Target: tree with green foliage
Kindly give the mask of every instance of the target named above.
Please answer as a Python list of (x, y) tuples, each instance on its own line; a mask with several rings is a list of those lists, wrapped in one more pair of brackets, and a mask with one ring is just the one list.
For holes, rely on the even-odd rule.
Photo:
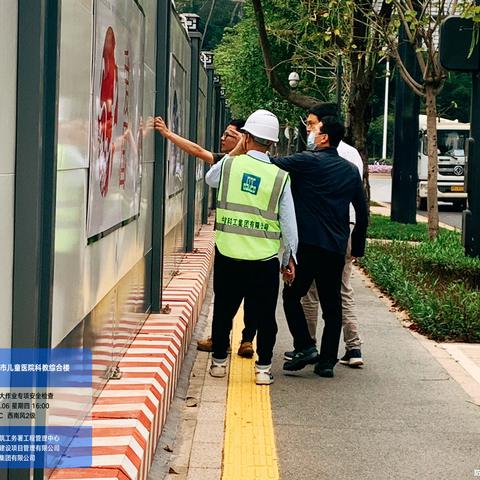
[[(279, 116), (281, 123), (293, 127), (297, 125), (306, 112), (281, 96), (276, 90), (272, 89), (266, 74), (258, 35), (256, 31), (254, 13), (252, 7), (246, 3), (244, 10), (244, 18), (236, 26), (226, 29), (222, 41), (215, 51), (214, 61), (216, 70), (221, 76), (222, 84), (225, 88), (230, 107), (234, 116), (246, 116), (257, 108), (266, 108), (272, 110)], [(275, 65), (276, 72), (280, 78), (287, 79), (292, 67), (290, 60), (292, 53), (289, 43), (274, 37), (271, 47), (271, 58)], [(311, 94), (313, 99), (329, 100), (329, 81), (315, 76), (312, 72), (306, 72), (302, 77), (299, 88), (303, 91)]]
[(236, 117), (246, 117), (255, 110), (259, 108), (264, 108), (275, 112), (283, 124), (295, 124), (302, 112), (291, 104), (284, 100), (269, 87), (263, 68), (261, 53), (252, 19), (247, 17), (234, 27), (226, 29), (223, 39), (215, 51), (214, 60), (215, 68), (221, 77), (222, 85), (225, 89), (232, 115)]
[[(347, 140), (358, 149), (364, 162), (364, 180), (367, 194), (369, 198), (368, 171), (367, 134), (371, 116), (371, 106), (370, 102), (373, 92), (376, 66), (382, 54), (380, 36), (377, 30), (373, 28), (365, 11), (379, 4), (378, 16), (387, 24), (391, 13), (391, 7), (388, 1), (360, 0), (252, 0), (267, 74), (272, 87), (283, 97), (302, 108), (308, 108), (320, 100), (298, 92), (292, 93), (283, 83), (277, 74), (275, 66), (270, 57), (270, 43), (272, 38), (278, 38), (289, 43), (292, 52), (290, 60), (301, 72), (312, 71), (317, 74), (327, 67), (333, 67), (342, 58), (346, 73), (343, 84), (345, 93)], [(270, 7), (275, 13), (274, 18), (263, 13)]]
[[(428, 174), (427, 203), (429, 234), (432, 239), (438, 235), (439, 226), (437, 185), (438, 179), (438, 153), (436, 125), (438, 113), (437, 104), (437, 98), (444, 85), (447, 75), (440, 63), (438, 48), (438, 36), (440, 23), (448, 16), (458, 14), (472, 1), (430, 0), (387, 0), (393, 8), (391, 17), (386, 29), (383, 20), (374, 9), (364, 8), (365, 15), (372, 24), (387, 46), (386, 53), (395, 59), (397, 68), (408, 86), (418, 95), (424, 99), (427, 119), (428, 155)], [(413, 71), (409, 70), (400, 54), (398, 33), (400, 26), (404, 30), (407, 41), (415, 50), (416, 66), (421, 74), (417, 77)]]
[(437, 98), (438, 112), (438, 116), (454, 120), (458, 120), (461, 122), (468, 123), (470, 118), (471, 88), (472, 84), (471, 75), (457, 72), (447, 72), (447, 76), (445, 80), (444, 86)]

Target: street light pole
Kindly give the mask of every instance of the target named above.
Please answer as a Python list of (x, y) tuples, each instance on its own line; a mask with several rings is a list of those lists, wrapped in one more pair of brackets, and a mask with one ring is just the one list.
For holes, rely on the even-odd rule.
[[(210, 151), (214, 151), (213, 146), (214, 145), (213, 136), (214, 104), (215, 100), (213, 60), (214, 56), (213, 52), (203, 51), (201, 57), (207, 72), (207, 97), (206, 120), (206, 127), (205, 148)], [(208, 224), (209, 206), (209, 200), (210, 196), (209, 187), (204, 181), (204, 194), (202, 202), (202, 224)], [(209, 166), (206, 162), (203, 167), (204, 177), (209, 168)]]
[[(467, 256), (480, 258), (480, 147), (480, 113), (478, 108), (480, 97), (480, 71), (472, 72), (472, 89), (470, 123), (471, 129), (468, 155), (467, 158), (466, 178), (465, 176), (468, 198), (468, 208), (463, 212), (462, 229), (462, 241)], [(480, 7), (480, 0), (475, 0), (475, 5)]]
[(387, 146), (388, 124), (388, 112), (389, 92), (390, 70), (390, 63), (387, 57), (386, 64), (385, 90), (384, 107), (384, 114), (383, 133), (382, 156), (382, 160), (386, 160), (387, 156)]

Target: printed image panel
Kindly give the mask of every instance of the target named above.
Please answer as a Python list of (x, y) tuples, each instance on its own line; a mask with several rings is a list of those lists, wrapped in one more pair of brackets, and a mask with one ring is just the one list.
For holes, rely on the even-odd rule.
[(89, 239), (99, 238), (137, 216), (139, 212), (142, 152), (143, 73), (145, 22), (144, 15), (133, 0), (96, 0), (94, 4), (93, 89), (91, 123), (90, 162), (87, 222), (87, 235)]
[[(207, 103), (206, 99), (206, 95), (200, 88), (198, 98), (198, 107), (197, 138), (198, 144), (205, 147), (205, 136), (206, 126), (205, 122), (207, 113), (206, 111)], [(203, 179), (204, 175), (204, 161), (196, 158), (196, 181)]]
[[(174, 55), (171, 58), (170, 93), (169, 120), (168, 124), (173, 132), (183, 137), (187, 137), (186, 112), (186, 106), (185, 99), (187, 98), (186, 85), (186, 71)], [(167, 193), (169, 198), (180, 194), (185, 189), (185, 177), (186, 155), (181, 149), (171, 142), (168, 142), (167, 150), (168, 168), (168, 180)]]

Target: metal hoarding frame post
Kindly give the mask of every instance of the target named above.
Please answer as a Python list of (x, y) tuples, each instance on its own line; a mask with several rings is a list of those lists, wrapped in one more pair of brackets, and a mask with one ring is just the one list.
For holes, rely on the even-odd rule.
[[(205, 66), (207, 73), (207, 101), (206, 124), (205, 149), (212, 151), (213, 149), (213, 123), (214, 81), (213, 58), (213, 53), (209, 52), (201, 52), (205, 60)], [(209, 205), (208, 203), (209, 197), (209, 187), (204, 181), (204, 193), (202, 201), (202, 224), (208, 224)], [(205, 175), (209, 168), (209, 167), (206, 163), (203, 170)]]
[[(410, 88), (401, 77), (397, 70), (395, 97), (395, 120), (392, 181), (391, 214), (391, 220), (411, 225), (416, 223), (416, 196), (418, 180), (417, 162), (418, 158), (419, 98)], [(418, 70), (417, 62), (414, 51), (406, 36), (404, 29), (401, 27), (399, 36), (400, 46), (400, 53), (406, 66), (416, 77)]]
[[(162, 300), (163, 275), (165, 210), (166, 172), (166, 151), (167, 143), (164, 137), (160, 135), (155, 135), (154, 148), (155, 154), (152, 200), (152, 244), (151, 267), (151, 306), (152, 312), (160, 312)], [(157, 0), (156, 38), (155, 115), (166, 118), (168, 109), (170, 52), (170, 34), (171, 12), (172, 4), (163, 0)]]
[[(196, 144), (197, 140), (199, 88), (200, 48), (202, 36), (198, 29), (199, 16), (195, 14), (187, 13), (182, 15), (186, 20), (187, 29), (190, 40), (191, 56), (190, 81), (190, 104), (189, 127), (189, 139)], [(187, 177), (187, 213), (185, 234), (186, 236), (186, 252), (192, 252), (194, 247), (195, 220), (196, 178), (196, 157), (190, 155), (188, 158)]]
[[(51, 348), (55, 231), (57, 161), (58, 76), (61, 2), (46, 0), (18, 0), (17, 98), (16, 144), (15, 161), (15, 196), (12, 320), (12, 348)], [(31, 479), (31, 469), (8, 469), (8, 479), (13, 480)], [(33, 471), (33, 479), (43, 479), (44, 469), (39, 467)], [(7, 475), (6, 470), (0, 476)]]

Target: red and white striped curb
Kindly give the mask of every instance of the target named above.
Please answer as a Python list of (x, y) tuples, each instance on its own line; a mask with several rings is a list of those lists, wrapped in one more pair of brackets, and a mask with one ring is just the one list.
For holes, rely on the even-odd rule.
[(204, 226), (195, 241), (195, 253), (187, 254), (179, 267), (179, 273), (163, 291), (163, 303), (171, 306), (170, 314), (154, 314), (149, 316), (124, 355), (119, 365), (122, 376), (120, 380), (109, 381), (97, 399), (92, 409), (91, 416), (84, 424), (93, 428), (92, 449), (92, 466), (88, 468), (55, 469), (49, 478), (56, 480), (114, 479), (146, 480), (147, 476), (177, 383), (182, 361), (188, 348), (207, 288), (207, 282), (213, 262), (214, 234), (212, 226)]

